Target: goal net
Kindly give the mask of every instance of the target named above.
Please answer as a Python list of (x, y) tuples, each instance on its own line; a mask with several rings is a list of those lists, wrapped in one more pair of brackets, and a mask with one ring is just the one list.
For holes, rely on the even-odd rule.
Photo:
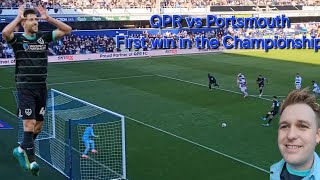
[[(124, 116), (95, 105), (51, 88), (48, 94), (46, 114), (42, 131), (38, 136), (35, 142), (36, 155), (41, 159), (70, 179), (79, 180), (104, 180), (127, 179), (126, 174), (125, 136), (125, 125)], [(89, 144), (90, 148), (85, 159), (83, 155), (86, 148), (83, 136), (86, 128), (92, 125), (93, 133), (98, 137), (89, 136), (94, 144), (94, 151), (92, 151), (92, 143)], [(20, 119), (19, 126), (18, 142), (21, 143), (23, 139), (23, 123)], [(17, 101), (16, 91), (14, 93)]]

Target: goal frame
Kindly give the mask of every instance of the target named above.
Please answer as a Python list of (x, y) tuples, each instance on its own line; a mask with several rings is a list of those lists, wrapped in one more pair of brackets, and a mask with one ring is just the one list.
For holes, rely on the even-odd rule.
[[(67, 156), (70, 165), (69, 168), (69, 173), (65, 173), (65, 172), (43, 158), (40, 154), (36, 153), (36, 156), (48, 164), (66, 177), (71, 180), (73, 180), (72, 168), (73, 160), (72, 155), (72, 151), (78, 151), (76, 148), (72, 147), (72, 134), (71, 129), (72, 123), (72, 119), (65, 119), (69, 127), (67, 132), (65, 133), (68, 137), (68, 143), (63, 142), (58, 139), (56, 139), (56, 129), (55, 106), (55, 94), (59, 94), (70, 99), (75, 100), (84, 104), (98, 109), (104, 112), (106, 112), (115, 116), (119, 117), (121, 121), (121, 129), (122, 161), (122, 177), (118, 180), (127, 180), (126, 157), (126, 139), (125, 134), (126, 136), (125, 129), (125, 116), (112, 111), (101, 107), (83, 100), (67, 94), (52, 88), (48, 93), (48, 96), (50, 92), (51, 100), (51, 104), (47, 104), (47, 107), (51, 105), (51, 119), (52, 123), (51, 128), (52, 134), (44, 131), (41, 131), (49, 136), (50, 137), (44, 138), (38, 138), (34, 141), (36, 146), (36, 143), (42, 140), (49, 139), (55, 139), (66, 146), (67, 146), (69, 154), (68, 152), (68, 158)], [(18, 99), (14, 91), (12, 92), (15, 96), (17, 102)], [(20, 144), (21, 138), (20, 140), (19, 135), (18, 133), (18, 143)], [(23, 129), (23, 125), (18, 132), (19, 133), (20, 133), (22, 127)], [(23, 120), (18, 117), (19, 118), (21, 122)]]

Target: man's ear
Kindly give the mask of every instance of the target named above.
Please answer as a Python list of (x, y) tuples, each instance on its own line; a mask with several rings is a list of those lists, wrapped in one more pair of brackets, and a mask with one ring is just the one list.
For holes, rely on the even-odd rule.
[(317, 144), (320, 144), (320, 128), (318, 128), (317, 131), (316, 136), (316, 140)]
[(20, 24), (21, 24), (22, 27), (24, 27), (25, 21), (26, 20), (21, 20)]

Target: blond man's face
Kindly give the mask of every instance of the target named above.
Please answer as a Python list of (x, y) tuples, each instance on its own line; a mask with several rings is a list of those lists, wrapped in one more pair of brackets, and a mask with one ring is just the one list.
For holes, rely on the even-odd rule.
[(320, 129), (318, 128), (317, 117), (313, 110), (306, 104), (294, 104), (286, 107), (281, 115), (279, 124), (278, 135), (278, 145), (281, 153), (284, 159), (288, 164), (291, 167), (297, 170), (304, 170), (309, 169), (312, 167), (314, 155), (314, 151), (316, 146), (320, 141)]

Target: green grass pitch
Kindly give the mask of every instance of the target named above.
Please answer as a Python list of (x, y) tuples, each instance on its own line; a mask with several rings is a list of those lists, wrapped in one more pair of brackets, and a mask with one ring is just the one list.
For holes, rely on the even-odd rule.
[[(263, 127), (260, 118), (270, 109), (272, 96), (275, 95), (283, 97), (294, 88), (295, 73), (299, 72), (303, 79), (303, 87), (311, 86), (311, 80), (319, 81), (320, 55), (310, 50), (273, 50), (267, 53), (260, 51), (245, 51), (241, 52), (146, 58), (128, 60), (87, 62), (49, 65), (49, 88), (53, 88), (102, 107), (117, 112), (126, 116), (127, 154), (127, 175), (130, 180), (211, 180), (216, 179), (233, 180), (235, 177), (248, 180), (269, 179), (268, 171), (270, 166), (281, 158), (277, 145), (277, 124), (279, 120), (278, 115), (273, 121), (270, 128)], [(0, 146), (2, 150), (0, 157), (0, 179), (29, 180), (59, 180), (65, 178), (60, 173), (39, 160), (41, 167), (41, 177), (33, 177), (30, 173), (26, 173), (21, 170), (12, 155), (12, 150), (17, 144), (17, 119), (6, 110), (14, 114), (16, 105), (12, 93), (14, 85), (14, 68), (10, 67), (0, 68), (0, 95), (1, 99), (0, 119), (14, 126), (16, 130), (6, 130), (0, 131)], [(240, 72), (247, 77), (249, 97), (245, 100), (236, 86), (236, 75)], [(259, 74), (266, 76), (270, 82), (265, 87), (265, 95), (262, 99), (257, 97), (259, 92), (256, 81)], [(210, 92), (207, 86), (207, 73), (212, 73), (217, 79), (221, 89), (215, 89)], [(222, 121), (228, 124), (226, 128), (221, 128)]]

